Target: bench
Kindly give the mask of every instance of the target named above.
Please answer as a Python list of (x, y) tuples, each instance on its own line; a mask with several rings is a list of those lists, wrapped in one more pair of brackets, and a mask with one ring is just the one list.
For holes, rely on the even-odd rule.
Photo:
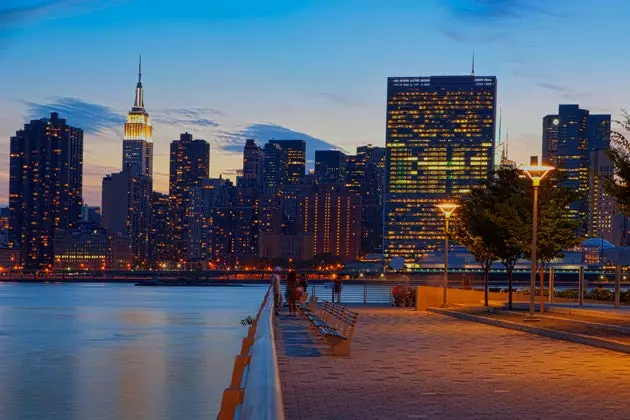
[(298, 302), (298, 307), (304, 312), (309, 312), (313, 311), (317, 308), (318, 296), (312, 296), (310, 300), (307, 303), (306, 299), (305, 299), (299, 303)]
[(331, 303), (327, 301), (323, 305), (318, 315), (313, 312), (307, 313), (306, 316), (315, 332), (319, 334), (326, 342), (333, 354), (340, 356), (348, 356), (354, 332), (358, 319), (358, 313), (349, 310), (338, 304)]

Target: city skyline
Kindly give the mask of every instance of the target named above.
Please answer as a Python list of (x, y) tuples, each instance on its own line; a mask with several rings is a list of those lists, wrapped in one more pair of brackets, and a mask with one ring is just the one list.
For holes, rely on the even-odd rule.
[[(1, 27), (0, 61), (8, 68), (21, 69), (7, 72), (2, 81), (0, 144), (8, 145), (8, 137), (32, 118), (43, 118), (56, 111), (71, 124), (85, 130), (85, 163), (84, 202), (91, 205), (100, 205), (100, 181), (104, 175), (120, 170), (124, 117), (132, 104), (138, 53), (142, 53), (146, 110), (153, 116), (155, 153), (154, 188), (160, 192), (168, 191), (168, 146), (181, 132), (189, 131), (211, 143), (210, 176), (234, 178), (241, 161), (241, 149), (249, 137), (262, 144), (271, 139), (301, 138), (307, 140), (308, 166), (313, 168), (313, 151), (338, 148), (347, 153), (364, 144), (385, 145), (385, 94), (387, 77), (469, 74), (473, 49), (478, 73), (498, 76), (498, 108), (503, 110), (503, 130), (510, 132), (510, 158), (524, 164), (530, 155), (540, 155), (541, 118), (558, 104), (578, 103), (595, 113), (612, 113), (614, 120), (630, 95), (630, 89), (622, 84), (626, 60), (615, 53), (615, 45), (604, 40), (620, 38), (622, 29), (608, 23), (630, 6), (616, 0), (605, 10), (591, 8), (592, 2), (557, 2), (542, 9), (540, 1), (483, 2), (454, 0), (416, 5), (402, 0), (400, 10), (372, 3), (358, 11), (357, 2), (348, 1), (333, 10), (317, 2), (299, 6), (276, 1), (265, 6), (196, 5), (205, 16), (197, 20), (190, 5), (178, 10), (172, 41), (158, 33), (167, 13), (165, 7), (153, 7), (140, 26), (135, 11), (143, 10), (144, 1), (114, 2), (112, 6), (66, 6), (60, 1), (57, 8), (46, 10), (46, 16), (27, 14), (19, 22)], [(80, 64), (62, 63), (42, 70), (38, 60), (46, 50), (43, 35), (49, 43), (68, 46), (81, 57)], [(0, 204), (8, 203), (8, 157), (0, 170)], [(429, 15), (435, 23), (405, 29), (401, 23), (415, 18), (419, 23)], [(334, 24), (356, 14), (344, 30)], [(592, 58), (584, 64), (578, 51), (589, 50)], [(580, 42), (564, 43), (579, 30)], [(367, 36), (359, 30), (367, 24), (374, 29)], [(121, 42), (142, 35), (143, 43)], [(116, 23), (104, 23), (116, 15)], [(48, 77), (56, 83), (40, 83)], [(589, 27), (581, 26), (589, 17)], [(100, 54), (88, 54), (96, 48)]]

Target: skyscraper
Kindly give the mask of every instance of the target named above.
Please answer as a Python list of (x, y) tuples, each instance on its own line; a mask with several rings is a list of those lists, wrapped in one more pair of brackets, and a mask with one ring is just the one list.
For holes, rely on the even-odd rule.
[(383, 197), (385, 178), (385, 148), (369, 146), (357, 147), (357, 154), (347, 156), (346, 163), (346, 187), (352, 192), (360, 194), (362, 202), (361, 215), (361, 249), (363, 253), (382, 253), (383, 213)]
[[(581, 108), (575, 104), (561, 104), (557, 115), (546, 116), (543, 120), (543, 162), (557, 167), (556, 173), (564, 187), (579, 193), (581, 197), (570, 205), (569, 213), (574, 220), (579, 221), (580, 225), (576, 233), (580, 236), (587, 236), (592, 229), (589, 221), (593, 212), (588, 208), (597, 201), (604, 203), (592, 194), (598, 195), (597, 189), (591, 190), (588, 185), (597, 186), (599, 182), (590, 178), (596, 175), (601, 169), (601, 163), (604, 158), (591, 152), (609, 149), (611, 115), (590, 115), (589, 111)], [(592, 155), (597, 161), (593, 167), (590, 162)]]
[(157, 264), (158, 269), (164, 264), (174, 261), (174, 252), (170, 236), (172, 229), (170, 219), (171, 213), (169, 195), (153, 191), (151, 198), (152, 224), (152, 234), (154, 250), (153, 255), (153, 259)]
[(610, 148), (611, 134), (611, 114), (590, 114), (589, 118), (588, 141), (589, 153), (598, 150), (606, 150)]
[(605, 192), (603, 182), (607, 179), (612, 179), (614, 172), (614, 168), (606, 150), (595, 150), (590, 153), (589, 172), (588, 199), (588, 237), (602, 238), (614, 244), (615, 236), (615, 229), (621, 229), (616, 222), (616, 200)]
[(346, 156), (343, 152), (336, 150), (317, 150), (315, 153), (315, 176), (318, 182), (345, 182), (346, 166)]
[(301, 196), (299, 203), (300, 227), (298, 234), (311, 234), (313, 238), (313, 255), (319, 255), (328, 254), (350, 260), (357, 259), (360, 253), (361, 219), (355, 216), (361, 212), (361, 200), (360, 195), (349, 191), (341, 184), (319, 184), (307, 194)]
[(253, 139), (247, 139), (244, 149), (243, 160), (243, 167), (242, 182), (248, 185), (261, 189), (263, 185), (264, 159), (265, 155), (263, 150), (259, 147)]
[(171, 217), (172, 223), (172, 231), (171, 238), (176, 247), (178, 259), (192, 257), (187, 255), (188, 243), (192, 240), (189, 228), (188, 211), (191, 205), (191, 189), (201, 185), (203, 180), (209, 177), (210, 148), (209, 143), (204, 140), (193, 140), (192, 134), (186, 132), (180, 135), (180, 139), (171, 142), (170, 151), (169, 192), (172, 211)]
[(268, 190), (277, 194), (281, 193), (282, 189), (286, 182), (288, 175), (288, 165), (287, 156), (279, 145), (275, 143), (269, 142), (265, 144), (263, 151), (264, 156), (263, 171), (263, 187)]
[(128, 193), (130, 176), (126, 171), (105, 176), (102, 182), (101, 226), (107, 230), (113, 232), (124, 233), (128, 233), (128, 221), (129, 199)]
[(278, 145), (285, 155), (285, 159), (287, 163), (287, 171), (286, 184), (300, 184), (305, 174), (306, 164), (306, 144), (304, 140), (271, 140), (267, 143), (274, 145)]
[(435, 207), (437, 203), (466, 194), (487, 179), (493, 168), (496, 121), (496, 102), (497, 82), (495, 77), (474, 76), (444, 76), (405, 78), (388, 78), (386, 145), (387, 149), (386, 166), (386, 194), (384, 216), (384, 252), (386, 259), (400, 255), (413, 268), (424, 253), (441, 249), (443, 241), (444, 218)]
[(38, 269), (54, 264), (53, 242), (56, 229), (69, 230), (76, 228), (81, 221), (82, 207), (83, 130), (70, 126), (54, 112), (50, 117), (32, 121), (27, 124), (10, 139), (9, 224), (9, 240), (12, 245), (19, 244), (24, 267), (28, 269)]
[(127, 117), (127, 121), (124, 127), (123, 152), (123, 160), (122, 165), (123, 171), (127, 171), (133, 176), (147, 176), (152, 178), (153, 148), (151, 119), (144, 107), (143, 87), (141, 82), (142, 70), (140, 61), (139, 65), (138, 82), (136, 88), (134, 104)]
[(151, 203), (151, 179), (147, 176), (131, 176), (127, 171), (104, 176), (102, 186), (102, 218), (101, 223), (103, 227), (110, 232), (128, 235), (130, 239), (132, 256), (132, 268), (148, 268), (153, 257), (153, 245)]
[(558, 142), (558, 135), (559, 115), (548, 115), (543, 118), (543, 136), (542, 143), (543, 147), (542, 154), (542, 161), (544, 165), (557, 166)]

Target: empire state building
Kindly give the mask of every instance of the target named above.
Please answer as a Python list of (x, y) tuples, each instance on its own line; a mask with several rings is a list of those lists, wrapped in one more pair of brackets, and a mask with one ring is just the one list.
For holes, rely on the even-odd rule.
[(152, 129), (150, 117), (144, 107), (143, 88), (141, 80), (142, 74), (142, 64), (140, 59), (139, 66), (138, 81), (136, 89), (134, 105), (128, 114), (124, 132), (123, 149), (123, 160), (122, 164), (123, 170), (133, 176), (140, 176), (144, 175), (152, 178), (153, 154)]

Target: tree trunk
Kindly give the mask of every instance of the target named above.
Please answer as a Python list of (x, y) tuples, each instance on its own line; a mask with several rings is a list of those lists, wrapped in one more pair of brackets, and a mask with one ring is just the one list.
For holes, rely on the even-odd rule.
[(513, 280), (512, 275), (512, 268), (507, 268), (508, 280), (508, 309), (512, 311), (512, 304), (513, 300), (512, 291), (512, 284)]
[(485, 306), (488, 307), (489, 305), (489, 266), (485, 266), (487, 267), (484, 267), (484, 294)]
[(543, 313), (544, 311), (544, 278), (545, 272), (544, 263), (541, 262), (541, 265), (539, 269), (540, 294), (540, 312)]

